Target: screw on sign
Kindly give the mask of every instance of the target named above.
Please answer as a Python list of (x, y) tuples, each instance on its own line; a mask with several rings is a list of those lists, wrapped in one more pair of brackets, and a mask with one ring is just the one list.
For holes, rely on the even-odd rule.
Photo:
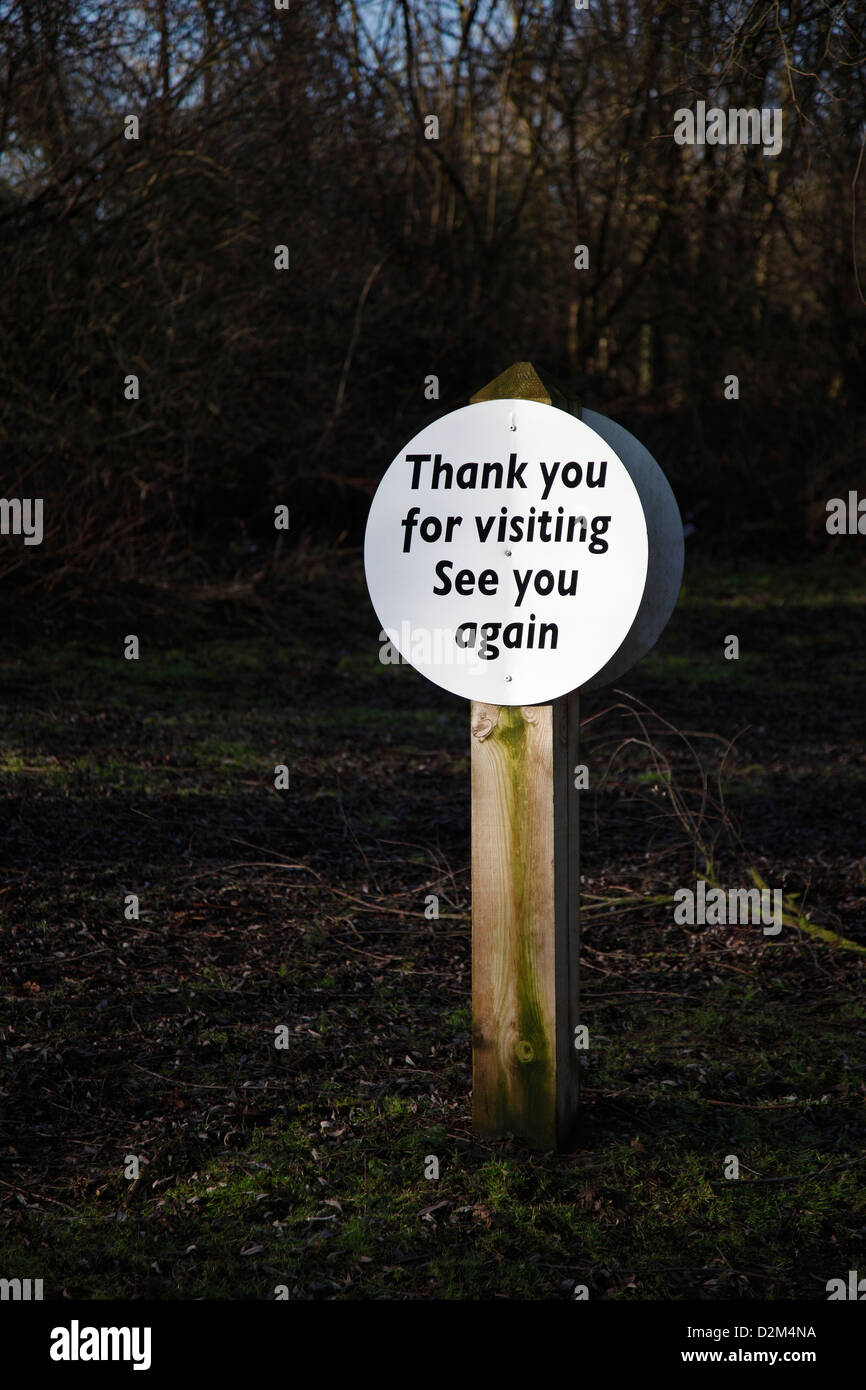
[(432, 422), (400, 450), (383, 477), (371, 506), (365, 537), (365, 570), (372, 604), (391, 643), (421, 674), (471, 703), (472, 874), (473, 1124), (480, 1135), (520, 1134), (536, 1149), (566, 1148), (575, 1136), (579, 1064), (573, 1041), (578, 1026), (579, 872), (578, 805), (570, 774), (578, 762), (579, 691), (614, 681), (652, 647), (674, 609), (683, 573), (683, 535), (676, 500), (659, 466), (631, 434), (596, 412), (579, 412), (556, 393), (556, 404), (530, 364), (520, 362), (473, 397), (473, 403)]

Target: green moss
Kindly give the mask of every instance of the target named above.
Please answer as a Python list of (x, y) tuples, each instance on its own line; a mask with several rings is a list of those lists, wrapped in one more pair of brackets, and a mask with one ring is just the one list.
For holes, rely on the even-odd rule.
[(524, 789), (530, 776), (528, 726), (520, 707), (502, 707), (496, 728), (491, 735), (507, 756), (507, 820), (512, 832), (508, 853), (511, 876), (510, 893), (518, 923), (524, 924), (516, 941), (515, 986), (517, 1001), (518, 1032), (513, 1059), (501, 1066), (494, 1092), (495, 1109), (502, 1132), (508, 1131), (543, 1141), (550, 1136), (555, 1110), (555, 1053), (553, 1040), (547, 1037), (543, 1007), (535, 965), (535, 954), (528, 918), (535, 885), (531, 881), (530, 845), (527, 840), (521, 812)]

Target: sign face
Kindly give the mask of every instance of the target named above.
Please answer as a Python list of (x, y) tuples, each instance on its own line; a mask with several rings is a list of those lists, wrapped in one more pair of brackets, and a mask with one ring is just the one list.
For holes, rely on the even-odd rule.
[(417, 434), (392, 461), (373, 498), (365, 536), (365, 572), (372, 603), (392, 646), (421, 673), (449, 691), (469, 699), (501, 705), (530, 705), (550, 701), (580, 687), (610, 661), (631, 629), (642, 601), (648, 568), (647, 528), (638, 492), (620, 458), (601, 436), (571, 414), (533, 400), (497, 399), (467, 406), (439, 419)]

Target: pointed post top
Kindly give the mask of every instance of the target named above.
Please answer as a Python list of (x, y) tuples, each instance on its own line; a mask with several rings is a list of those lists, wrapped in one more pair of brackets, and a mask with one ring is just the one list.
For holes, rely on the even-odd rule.
[(553, 404), (550, 394), (530, 362), (518, 362), (513, 364), (471, 397), (471, 403), (507, 398), (536, 400), (547, 405)]
[(544, 383), (531, 363), (524, 361), (513, 364), (472, 396), (469, 402), (473, 404), (490, 400), (510, 398), (539, 401), (580, 416), (580, 405), (576, 398), (569, 396), (548, 380), (548, 384)]

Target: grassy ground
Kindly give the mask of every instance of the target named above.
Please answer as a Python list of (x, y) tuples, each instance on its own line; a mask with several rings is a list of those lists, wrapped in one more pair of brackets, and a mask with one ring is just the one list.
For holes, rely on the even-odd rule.
[[(44, 1278), (46, 1296), (267, 1299), (284, 1287), (292, 1298), (570, 1298), (576, 1283), (602, 1298), (826, 1299), (825, 1282), (864, 1265), (866, 1100), (864, 728), (866, 568), (824, 560), (789, 569), (690, 567), (679, 609), (656, 651), (624, 682), (629, 698), (606, 691), (585, 700), (585, 753), (593, 789), (583, 797), (583, 1019), (589, 1026), (579, 1146), (572, 1155), (533, 1154), (516, 1139), (482, 1144), (471, 1137), (468, 708), (405, 668), (384, 667), (357, 559), (310, 555), (289, 599), (246, 613), (228, 603), (189, 623), (179, 609), (141, 619), (141, 660), (121, 659), (136, 619), (83, 620), (48, 639), (5, 649), (2, 660), (0, 983), (0, 1275)], [(776, 939), (749, 928), (676, 926), (669, 896), (706, 870), (674, 803), (697, 815), (704, 768), (711, 794), (699, 831), (723, 886), (750, 886), (749, 870), (785, 892), (791, 922)], [(636, 742), (638, 714), (666, 761), (660, 765)], [(290, 789), (274, 790), (275, 764), (290, 768)], [(722, 656), (729, 633), (740, 637), (739, 661)], [(740, 1180), (725, 1179), (726, 1156), (739, 1157)], [(124, 918), (127, 894), (139, 896), (139, 919)], [(138, 1179), (123, 1175), (128, 1154), (141, 1157)], [(424, 917), (427, 895), (439, 896), (439, 919)]]

